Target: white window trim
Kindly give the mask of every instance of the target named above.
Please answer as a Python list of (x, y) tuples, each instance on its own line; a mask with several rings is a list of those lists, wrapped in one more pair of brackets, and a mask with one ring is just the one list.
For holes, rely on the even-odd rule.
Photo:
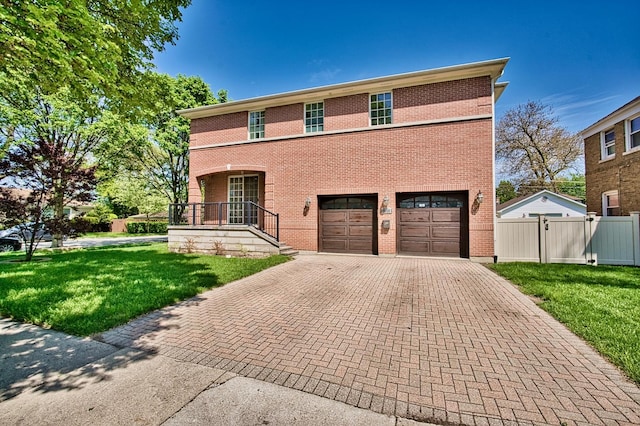
[[(389, 126), (394, 124), (394, 101), (393, 90), (387, 90), (389, 91), (384, 91), (372, 93), (368, 93), (368, 104), (369, 108), (368, 119), (368, 127), (374, 127)], [(387, 94), (385, 93), (390, 93), (391, 107), (391, 123), (387, 124), (379, 124), (373, 125), (371, 122), (372, 118), (371, 113), (372, 113), (371, 104), (371, 95)]]
[[(266, 115), (264, 110), (258, 110), (256, 111), (249, 111), (247, 117), (247, 139), (250, 140), (260, 140), (265, 138), (265, 127), (266, 127), (264, 122), (265, 118)], [(252, 138), (251, 135), (252, 135), (251, 128), (251, 114), (253, 114), (254, 113), (263, 113), (263, 123), (262, 136), (257, 138)]]
[(611, 206), (608, 206), (607, 201), (607, 196), (611, 195), (616, 194), (618, 195), (618, 204), (617, 208), (620, 208), (619, 196), (619, 191), (617, 190), (611, 190), (602, 193), (602, 216), (609, 216), (607, 213), (607, 209)]
[[(601, 157), (601, 161), (604, 161), (609, 160), (615, 158), (615, 141), (616, 137), (614, 128), (611, 128), (600, 132), (600, 143)], [(609, 131), (614, 131), (614, 154), (610, 155), (607, 154), (607, 151), (605, 143), (605, 134), (611, 132)]]
[[(307, 102), (303, 104), (303, 114), (302, 112), (303, 118), (303, 134), (315, 134), (322, 133), (326, 130), (324, 128), (326, 123), (325, 120), (326, 117), (325, 112), (325, 107), (326, 107), (324, 98), (323, 100), (319, 100)], [(310, 105), (316, 103), (314, 104), (321, 103), (323, 104), (322, 112), (323, 110), (323, 130), (320, 130), (307, 132), (306, 127), (306, 109), (307, 105)]]
[(631, 121), (635, 119), (640, 119), (640, 113), (639, 115), (633, 116), (625, 120), (625, 152), (624, 154), (640, 151), (640, 145), (636, 147), (632, 148), (631, 145)]

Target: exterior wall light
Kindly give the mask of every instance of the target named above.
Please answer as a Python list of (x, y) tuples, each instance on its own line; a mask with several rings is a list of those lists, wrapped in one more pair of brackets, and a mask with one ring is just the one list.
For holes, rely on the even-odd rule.
[(381, 206), (384, 208), (388, 207), (389, 203), (390, 200), (388, 195), (385, 195), (382, 200), (382, 202)]
[(481, 204), (483, 202), (484, 196), (480, 189), (476, 196), (476, 200), (478, 204)]
[(311, 203), (312, 202), (310, 197), (307, 197), (305, 201), (305, 208), (308, 209), (310, 207)]

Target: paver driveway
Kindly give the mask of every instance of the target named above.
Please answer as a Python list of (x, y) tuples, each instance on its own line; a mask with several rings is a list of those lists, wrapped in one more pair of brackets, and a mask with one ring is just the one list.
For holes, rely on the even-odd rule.
[(295, 260), (141, 318), (101, 336), (107, 343), (156, 350), (167, 356), (227, 370), (376, 411), (419, 420), (468, 424), (640, 424), (640, 390), (594, 351), (501, 278), (480, 265), (462, 260), (451, 260), (314, 255), (301, 255)]

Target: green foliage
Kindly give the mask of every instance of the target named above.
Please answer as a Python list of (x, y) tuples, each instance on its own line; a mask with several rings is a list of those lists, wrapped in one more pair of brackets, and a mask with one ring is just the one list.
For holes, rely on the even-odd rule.
[[(0, 97), (0, 112), (1, 130), (6, 140), (11, 141), (11, 146), (5, 154), (6, 162), (0, 162), (0, 183), (4, 179), (16, 186), (30, 190), (32, 194), (43, 193), (42, 210), (51, 210), (53, 217), (54, 245), (62, 245), (61, 237), (69, 223), (64, 223), (64, 206), (74, 202), (88, 202), (93, 199), (97, 178), (97, 169), (111, 158), (115, 158), (130, 136), (120, 117), (100, 107), (100, 100), (94, 96), (77, 103), (70, 90), (64, 88), (52, 94), (25, 90), (13, 93), (13, 102), (3, 102)], [(89, 104), (95, 105), (89, 113), (85, 107)], [(33, 212), (29, 216), (34, 217), (38, 215)], [(26, 221), (24, 216), (18, 220)], [(16, 213), (20, 209), (11, 209)]]
[(524, 293), (532, 295), (542, 299), (540, 306), (566, 325), (575, 333), (589, 342), (598, 350), (626, 372), (636, 383), (640, 383), (640, 268), (615, 266), (596, 266), (526, 263), (499, 263), (488, 266), (498, 273), (518, 285)]
[[(86, 336), (104, 331), (124, 323), (138, 316), (188, 298), (211, 288), (220, 286), (284, 262), (288, 259), (284, 256), (275, 256), (261, 259), (237, 258), (169, 253), (165, 244), (78, 250), (74, 251), (46, 253), (50, 261), (27, 263), (0, 263), (0, 315), (81, 336)], [(2, 260), (17, 259), (17, 255), (3, 255)]]
[(501, 180), (496, 189), (496, 197), (499, 203), (504, 203), (512, 199), (518, 197), (514, 185), (509, 181)]
[(170, 200), (160, 192), (151, 187), (145, 175), (141, 174), (137, 174), (132, 171), (124, 172), (114, 179), (106, 182), (100, 186), (100, 192), (111, 200), (131, 210), (135, 209), (141, 214), (150, 214), (166, 210)]
[(76, 100), (86, 99), (93, 95), (104, 97), (123, 107), (145, 100), (141, 87), (145, 87), (145, 70), (151, 69), (154, 52), (162, 51), (167, 43), (173, 44), (178, 36), (177, 29), (174, 23), (181, 20), (181, 8), (187, 7), (192, 2), (188, 0), (120, 1), (98, 0), (93, 1), (77, 0), (34, 0), (30, 1), (12, 1), (0, 3), (0, 93), (13, 93), (18, 86), (32, 90), (37, 87), (45, 94), (56, 93), (62, 87), (68, 87)]
[(128, 222), (126, 224), (127, 232), (130, 234), (145, 234), (149, 233), (156, 234), (166, 234), (168, 231), (168, 222)]
[(565, 194), (573, 196), (579, 198), (583, 203), (586, 199), (586, 185), (585, 176), (580, 174), (573, 174), (568, 178), (561, 178), (557, 180), (557, 185), (559, 192)]
[[(117, 161), (107, 165), (108, 172), (103, 173), (103, 183), (99, 188), (100, 194), (112, 202), (128, 209), (148, 214), (167, 209), (168, 203), (186, 203), (188, 195), (188, 155), (190, 126), (188, 120), (176, 114), (176, 110), (217, 103), (217, 100), (206, 83), (198, 77), (189, 77), (180, 75), (176, 78), (163, 74), (148, 72), (147, 77), (149, 84), (145, 89), (148, 100), (152, 107), (141, 107), (137, 115), (142, 118), (139, 123), (126, 130), (132, 141), (125, 150), (121, 150)], [(221, 100), (227, 100), (226, 91), (218, 91)]]

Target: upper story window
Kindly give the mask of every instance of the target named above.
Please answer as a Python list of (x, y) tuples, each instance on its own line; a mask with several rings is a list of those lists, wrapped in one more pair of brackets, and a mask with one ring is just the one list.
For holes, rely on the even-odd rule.
[(629, 151), (634, 150), (640, 147), (640, 115), (628, 121), (627, 135), (626, 144), (626, 150)]
[(317, 102), (315, 103), (305, 104), (305, 133), (322, 132), (324, 129), (324, 102)]
[(257, 139), (264, 138), (264, 123), (265, 111), (257, 111), (255, 112), (249, 112), (249, 139)]
[(609, 191), (602, 194), (603, 200), (603, 216), (619, 216), (620, 214), (619, 197), (618, 190)]
[(370, 121), (372, 126), (392, 123), (392, 96), (391, 92), (387, 92), (383, 93), (375, 94), (370, 95)]
[(606, 131), (601, 134), (601, 159), (604, 160), (615, 157), (615, 133), (613, 129), (610, 130)]

